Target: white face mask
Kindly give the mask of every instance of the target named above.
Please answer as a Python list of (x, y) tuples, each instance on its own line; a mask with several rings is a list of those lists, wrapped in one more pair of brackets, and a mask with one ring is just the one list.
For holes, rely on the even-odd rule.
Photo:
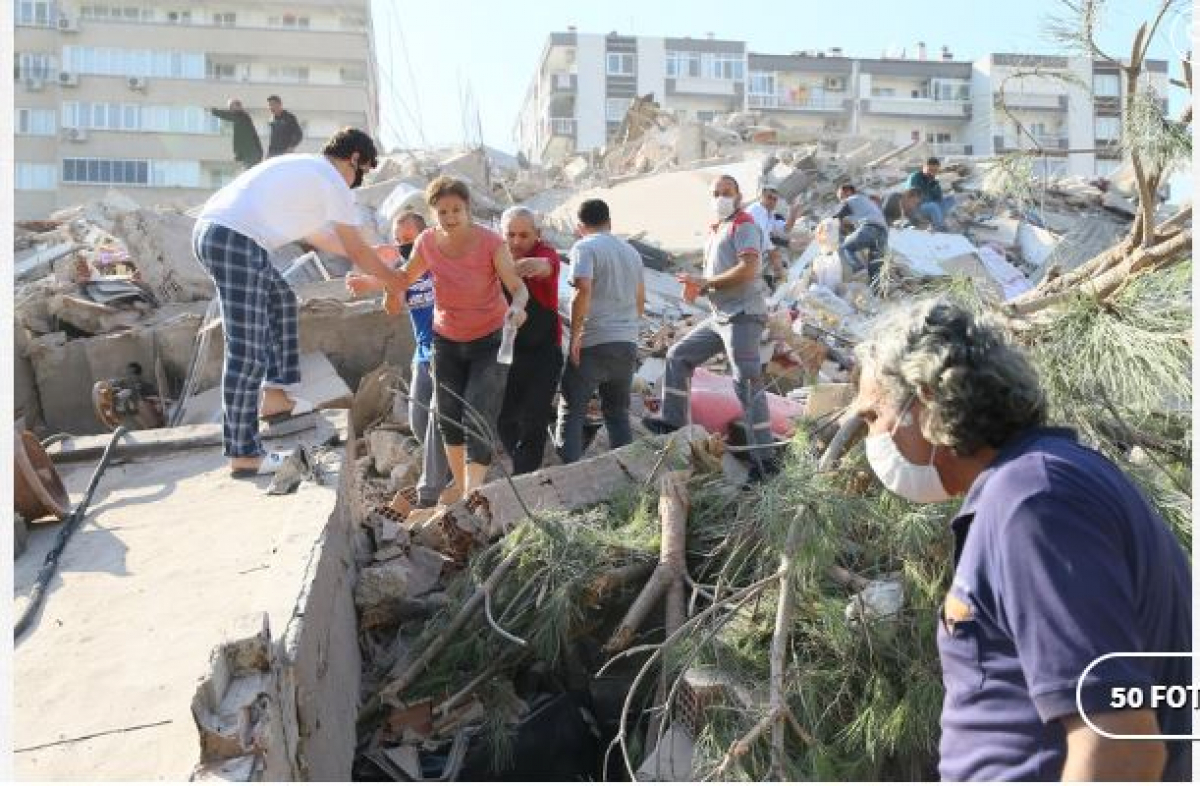
[(712, 201), (712, 208), (719, 220), (723, 220), (730, 216), (735, 210), (735, 201), (733, 197), (723, 196), (718, 197), (714, 197)]
[[(915, 503), (935, 503), (950, 500), (950, 495), (945, 489), (934, 464), (917, 465), (905, 458), (898, 448), (893, 437), (894, 427), (892, 432), (866, 438), (865, 446), (869, 464), (884, 486), (893, 493)], [(912, 422), (908, 409), (913, 399), (903, 409), (896, 426), (907, 425)]]

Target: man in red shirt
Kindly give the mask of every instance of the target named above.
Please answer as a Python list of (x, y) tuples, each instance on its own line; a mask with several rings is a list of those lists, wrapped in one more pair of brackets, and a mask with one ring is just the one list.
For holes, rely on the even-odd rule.
[(505, 396), (498, 424), (500, 439), (513, 464), (513, 474), (518, 475), (535, 471), (542, 466), (548, 426), (554, 414), (553, 401), (562, 370), (561, 321), (558, 312), (558, 283), (560, 260), (556, 250), (542, 241), (535, 214), (527, 208), (518, 206), (507, 209), (501, 218), (501, 232), (507, 242), (518, 271), (531, 295), (526, 307), (527, 319), (516, 336), (513, 364), (508, 375)]

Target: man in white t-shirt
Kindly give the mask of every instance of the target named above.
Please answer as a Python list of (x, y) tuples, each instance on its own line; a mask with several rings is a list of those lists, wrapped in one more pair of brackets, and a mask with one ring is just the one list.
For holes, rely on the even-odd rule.
[(282, 461), (276, 453), (266, 457), (258, 433), (259, 415), (269, 422), (311, 411), (312, 403), (289, 397), (284, 388), (300, 381), (297, 300), (288, 285), (270, 262), (269, 253), (288, 243), (303, 240), (316, 248), (348, 257), (354, 265), (375, 276), (398, 296), (404, 296), (403, 280), (368, 246), (359, 230), (360, 218), (351, 189), (361, 184), (364, 172), (376, 166), (376, 148), (370, 136), (359, 130), (345, 127), (330, 138), (319, 155), (297, 154), (274, 157), (245, 172), (211, 197), (203, 208), (192, 235), (194, 253), (216, 283), (226, 344), (222, 382), (224, 447), (234, 478), (273, 472)]
[(801, 212), (801, 207), (798, 201), (789, 208), (787, 219), (783, 218), (776, 212), (780, 201), (780, 195), (774, 186), (764, 185), (761, 189), (758, 201), (748, 206), (745, 210), (754, 220), (762, 236), (761, 256), (763, 276), (772, 290), (785, 274), (783, 267), (782, 254), (774, 240), (785, 241), (795, 224)]

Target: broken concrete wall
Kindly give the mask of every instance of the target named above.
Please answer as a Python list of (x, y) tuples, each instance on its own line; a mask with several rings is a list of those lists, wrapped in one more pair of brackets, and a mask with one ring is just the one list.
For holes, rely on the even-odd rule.
[[(284, 684), (293, 686), (298, 737), (296, 749), (297, 777), (309, 781), (349, 781), (357, 738), (356, 724), (362, 668), (353, 595), (357, 578), (354, 556), (354, 525), (350, 514), (351, 472), (341, 472), (337, 506), (326, 527), (325, 536), (313, 553), (305, 592), (284, 631), (279, 651), (286, 666)], [(350, 431), (343, 467), (354, 467), (356, 438)]]
[[(337, 504), (302, 570), (301, 591), (289, 618), (263, 622), (258, 629), (217, 646), (207, 672), (201, 679), (192, 705), (200, 739), (200, 758), (192, 778), (243, 781), (349, 781), (355, 748), (359, 690), (362, 668), (353, 598), (355, 580), (354, 533), (349, 504), (351, 473), (340, 474)], [(350, 431), (345, 466), (353, 466), (355, 438)]]
[(40, 426), (42, 419), (41, 407), (34, 375), (33, 365), (28, 357), (30, 341), (27, 331), (18, 325), (14, 329), (14, 345), (13, 349), (14, 373), (13, 385), (14, 403), (14, 418), (24, 417), (27, 428), (36, 429)]
[(194, 256), (191, 244), (191, 234), (195, 219), (185, 214), (160, 210), (138, 209), (117, 216), (113, 224), (113, 234), (125, 244), (131, 259), (140, 272), (142, 279), (161, 302), (189, 302), (209, 299), (215, 294), (212, 280)]
[[(124, 376), (127, 364), (136, 361), (142, 365), (145, 380), (154, 380), (155, 359), (160, 359), (175, 391), (181, 387), (189, 365), (196, 336), (203, 319), (204, 304), (174, 307), (174, 317), (121, 333), (69, 340), (61, 333), (38, 337), (30, 341), (29, 356), (45, 428), (80, 435), (104, 432), (92, 409), (91, 390), (96, 381)], [(301, 352), (323, 352), (352, 390), (364, 374), (386, 361), (408, 371), (414, 345), (408, 319), (388, 316), (369, 302), (350, 305), (331, 304), (329, 308), (304, 308), (300, 315)], [(199, 373), (197, 391), (217, 385), (221, 374), (223, 338), (219, 327), (210, 338), (208, 356)]]

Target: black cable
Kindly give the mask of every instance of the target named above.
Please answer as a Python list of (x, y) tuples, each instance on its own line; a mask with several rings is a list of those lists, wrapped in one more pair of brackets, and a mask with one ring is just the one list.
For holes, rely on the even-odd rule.
[(59, 559), (69, 539), (82, 521), (98, 483), (110, 460), (116, 443), (129, 432), (125, 426), (120, 426), (113, 434), (92, 476), (81, 502), (76, 506), (59, 531), (55, 544), (47, 555), (30, 594), (28, 604), (14, 627), (14, 647), (19, 638), (27, 629), (35, 617), (43, 602), (46, 589), (57, 568)]

